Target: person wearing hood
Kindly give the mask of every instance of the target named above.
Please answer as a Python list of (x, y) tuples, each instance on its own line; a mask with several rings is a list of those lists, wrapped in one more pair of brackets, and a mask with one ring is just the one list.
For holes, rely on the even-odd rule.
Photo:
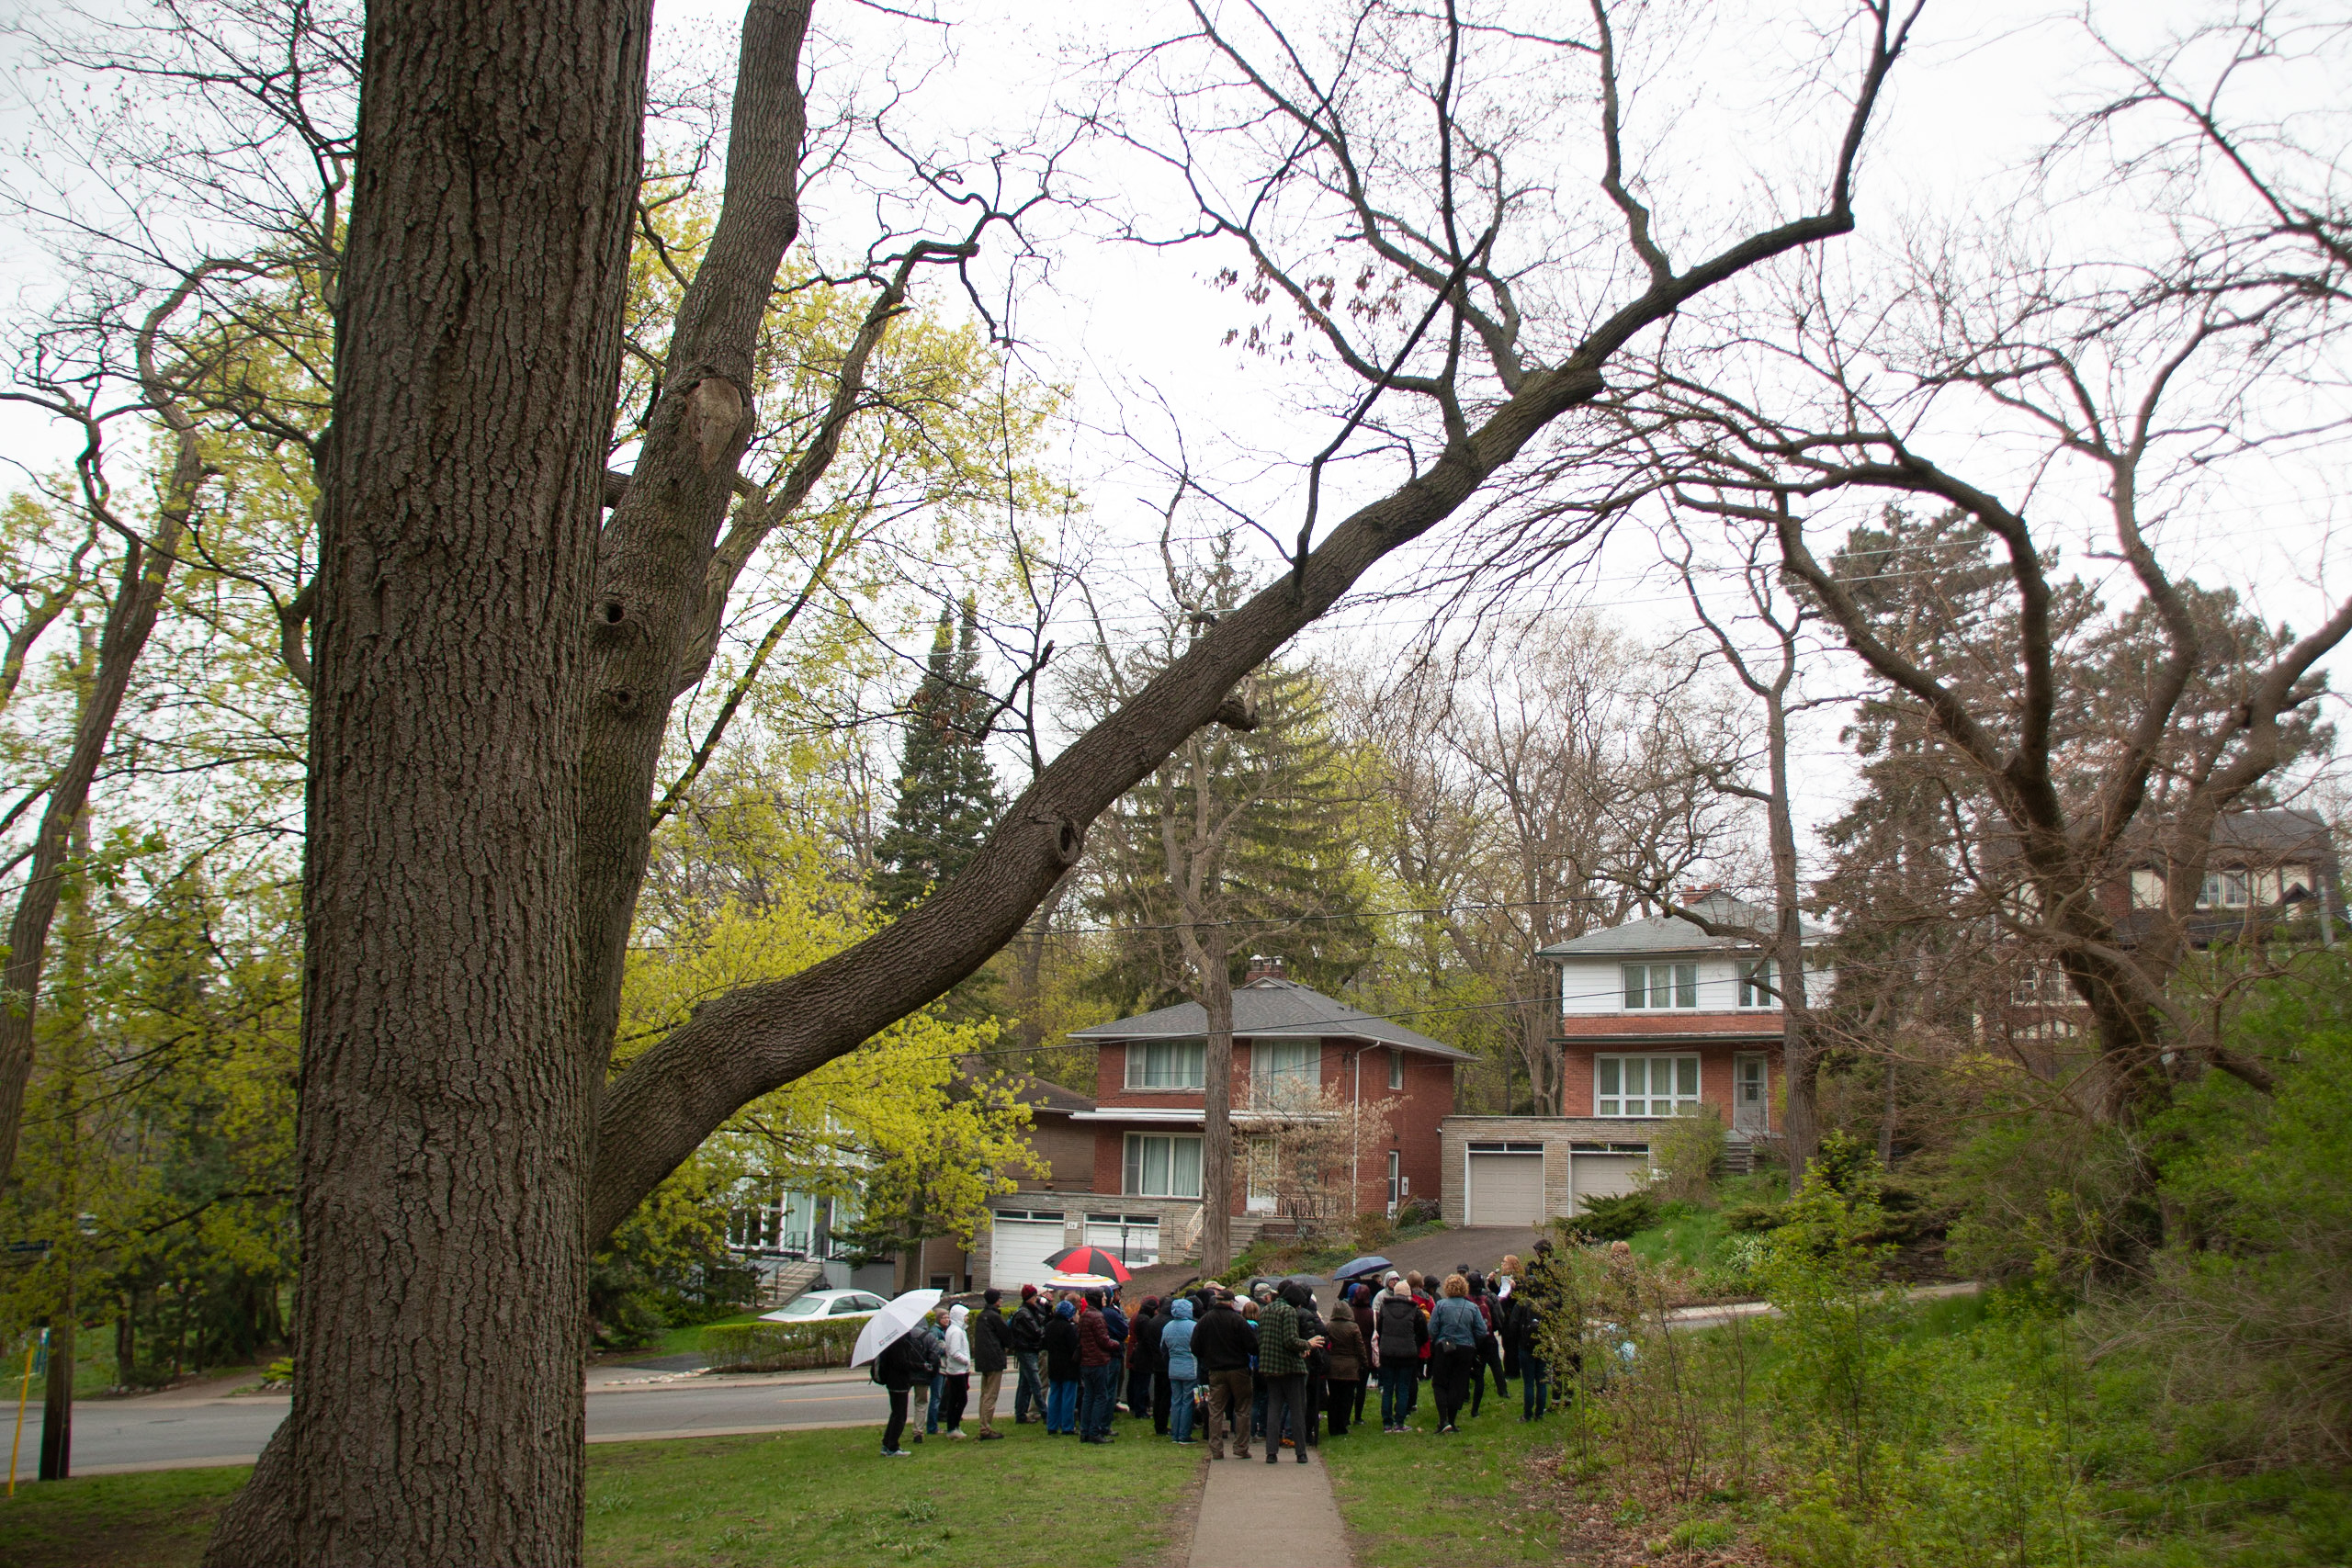
[(1041, 1337), (1048, 1387), (1044, 1408), (1047, 1436), (1075, 1435), (1080, 1369), (1077, 1314), (1074, 1303), (1066, 1297), (1055, 1307)]
[(1329, 1314), (1324, 1331), (1329, 1340), (1327, 1350), (1327, 1407), (1329, 1430), (1333, 1437), (1344, 1435), (1358, 1410), (1367, 1352), (1365, 1341), (1352, 1307), (1343, 1300)]
[(1159, 1332), (1159, 1343), (1167, 1362), (1163, 1384), (1172, 1440), (1181, 1444), (1191, 1444), (1194, 1410), (1194, 1390), (1199, 1379), (1198, 1362), (1193, 1352), (1192, 1341), (1195, 1327), (1193, 1302), (1181, 1297), (1172, 1302), (1167, 1322)]
[(944, 1385), (941, 1404), (942, 1427), (949, 1438), (961, 1440), (966, 1435), (960, 1427), (969, 1395), (970, 1375), (973, 1367), (971, 1346), (967, 1325), (970, 1309), (959, 1303), (951, 1309), (944, 1340), (941, 1370)]

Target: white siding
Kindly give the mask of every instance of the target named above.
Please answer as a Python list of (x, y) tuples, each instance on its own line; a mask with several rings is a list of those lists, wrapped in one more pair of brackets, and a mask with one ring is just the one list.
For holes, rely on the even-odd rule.
[[(1623, 965), (1636, 960), (1611, 956), (1601, 958), (1573, 958), (1561, 962), (1563, 1014), (1570, 1016), (1625, 1013)], [(1698, 1011), (1726, 1013), (1768, 1010), (1738, 1008), (1737, 974), (1744, 960), (1728, 955), (1708, 954), (1698, 956)], [(1827, 997), (1835, 977), (1833, 970), (1809, 965), (1806, 971), (1807, 1000), (1816, 1006)], [(1669, 956), (1640, 962), (1671, 963), (1679, 961)]]

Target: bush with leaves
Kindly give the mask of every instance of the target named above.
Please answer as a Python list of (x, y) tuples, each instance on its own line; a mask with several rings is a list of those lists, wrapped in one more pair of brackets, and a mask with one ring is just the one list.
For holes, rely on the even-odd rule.
[(1650, 1138), (1651, 1167), (1646, 1178), (1646, 1190), (1666, 1202), (1701, 1203), (1709, 1199), (1725, 1155), (1726, 1135), (1720, 1108), (1703, 1104), (1692, 1113), (1675, 1117), (1657, 1124)]
[(1883, 1450), (1894, 1436), (1910, 1396), (1893, 1355), (1910, 1314), (1904, 1292), (1885, 1281), (1891, 1246), (1874, 1239), (1884, 1225), (1875, 1155), (1841, 1132), (1828, 1134), (1781, 1225), (1770, 1234), (1754, 1273), (1782, 1316), (1775, 1335), (1784, 1350), (1778, 1389), (1782, 1401), (1813, 1417), (1845, 1503), (1867, 1515), (1874, 1503)]
[(1585, 1198), (1582, 1213), (1555, 1221), (1555, 1226), (1571, 1244), (1625, 1240), (1657, 1224), (1661, 1216), (1661, 1202), (1647, 1190), (1636, 1190), (1623, 1195)]

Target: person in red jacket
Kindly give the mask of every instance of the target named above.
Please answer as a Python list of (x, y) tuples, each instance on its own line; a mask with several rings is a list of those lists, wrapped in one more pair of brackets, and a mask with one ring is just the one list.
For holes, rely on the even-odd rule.
[(1096, 1444), (1112, 1442), (1111, 1417), (1121, 1359), (1119, 1347), (1111, 1337), (1102, 1308), (1103, 1298), (1100, 1291), (1089, 1291), (1078, 1319), (1080, 1371), (1080, 1429), (1081, 1443)]

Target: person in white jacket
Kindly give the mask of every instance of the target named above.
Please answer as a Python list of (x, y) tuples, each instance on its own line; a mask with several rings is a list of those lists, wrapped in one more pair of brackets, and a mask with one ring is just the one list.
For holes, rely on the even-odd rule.
[(968, 1398), (972, 1366), (971, 1348), (966, 1325), (970, 1310), (960, 1303), (952, 1308), (944, 1340), (942, 1371), (944, 1382), (941, 1414), (943, 1427), (947, 1437), (960, 1440), (966, 1437), (960, 1427)]

